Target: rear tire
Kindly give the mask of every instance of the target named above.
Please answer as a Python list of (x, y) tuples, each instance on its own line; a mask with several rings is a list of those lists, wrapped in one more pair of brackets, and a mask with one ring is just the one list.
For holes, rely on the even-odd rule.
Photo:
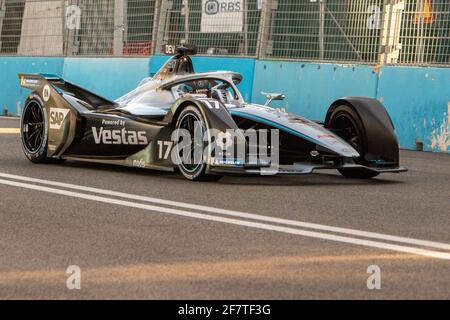
[[(175, 151), (177, 156), (178, 168), (185, 178), (192, 181), (218, 181), (223, 176), (217, 175), (206, 174), (207, 166), (202, 156), (200, 156), (201, 159), (196, 163), (194, 155), (194, 149), (191, 147), (190, 157), (183, 157), (183, 149), (179, 149), (179, 140), (177, 143)], [(194, 136), (195, 128), (202, 131), (201, 132), (202, 137), (207, 129), (207, 124), (202, 114), (197, 107), (191, 105), (184, 108), (178, 117), (175, 128), (187, 130), (192, 138), (191, 141), (191, 145), (194, 146), (195, 140)], [(203, 151), (207, 144), (201, 140), (201, 150), (203, 156)], [(191, 159), (184, 159), (189, 158)]]
[[(334, 109), (329, 121), (327, 127), (336, 130), (339, 136), (349, 143), (360, 155), (360, 158), (356, 162), (365, 166), (364, 157), (367, 152), (367, 142), (365, 136), (365, 131), (364, 126), (357, 113), (349, 105), (340, 105)], [(338, 170), (344, 177), (356, 179), (367, 179), (374, 178), (380, 174), (363, 168), (344, 168)]]
[(48, 136), (47, 116), (43, 107), (43, 103), (39, 99), (35, 98), (27, 102), (23, 110), (21, 118), (21, 139), (23, 152), (30, 161), (34, 163), (47, 163), (51, 161), (47, 156)]

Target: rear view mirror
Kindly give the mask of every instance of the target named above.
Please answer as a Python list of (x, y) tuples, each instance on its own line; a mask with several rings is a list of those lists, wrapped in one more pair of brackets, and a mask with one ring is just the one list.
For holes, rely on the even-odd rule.
[(281, 101), (285, 99), (285, 94), (279, 93), (270, 93), (262, 92), (260, 93), (266, 97), (266, 99), (265, 106), (269, 106), (272, 101), (276, 100)]

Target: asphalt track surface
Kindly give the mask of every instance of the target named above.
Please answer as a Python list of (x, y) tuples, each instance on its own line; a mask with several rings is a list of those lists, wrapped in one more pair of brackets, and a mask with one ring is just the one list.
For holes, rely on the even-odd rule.
[[(450, 299), (450, 155), (402, 151), (402, 164), (410, 168), (409, 173), (384, 175), (369, 181), (346, 179), (332, 171), (308, 176), (288, 177), (226, 177), (215, 183), (195, 183), (184, 180), (180, 175), (112, 166), (74, 162), (57, 165), (34, 165), (22, 154), (16, 120), (0, 119), (0, 299), (101, 299), (114, 298), (137, 299), (320, 299), (356, 298), (361, 299)], [(69, 290), (65, 284), (69, 276), (66, 271), (71, 264), (81, 268), (81, 290)], [(381, 273), (381, 290), (368, 290), (368, 267), (378, 266)]]

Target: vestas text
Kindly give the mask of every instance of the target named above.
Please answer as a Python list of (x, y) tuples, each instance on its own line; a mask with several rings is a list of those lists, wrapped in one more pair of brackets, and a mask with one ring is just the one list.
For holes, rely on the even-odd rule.
[(95, 144), (106, 144), (121, 145), (119, 144), (128, 145), (147, 145), (148, 141), (145, 131), (131, 131), (124, 128), (121, 130), (112, 130), (101, 128), (92, 127), (93, 136), (94, 138)]

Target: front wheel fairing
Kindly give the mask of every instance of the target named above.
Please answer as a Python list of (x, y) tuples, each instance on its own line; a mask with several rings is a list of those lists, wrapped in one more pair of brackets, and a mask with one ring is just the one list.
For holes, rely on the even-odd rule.
[(360, 156), (358, 152), (350, 145), (340, 137), (316, 123), (294, 114), (286, 112), (282, 110), (258, 105), (245, 105), (245, 106), (230, 109), (232, 116), (247, 119), (284, 132), (317, 145), (319, 149), (324, 149), (330, 153), (339, 156), (347, 158), (355, 158)]

